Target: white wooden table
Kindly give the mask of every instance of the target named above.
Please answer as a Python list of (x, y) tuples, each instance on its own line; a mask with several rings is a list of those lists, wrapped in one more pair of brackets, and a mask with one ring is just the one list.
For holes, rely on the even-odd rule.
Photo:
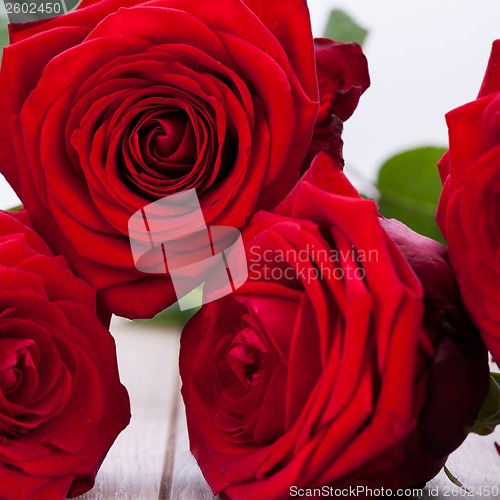
[[(129, 390), (133, 417), (130, 425), (118, 438), (103, 464), (93, 490), (78, 498), (87, 500), (118, 499), (143, 500), (199, 500), (212, 499), (213, 496), (189, 450), (183, 406), (179, 391), (178, 359), (179, 331), (163, 331), (118, 319), (113, 321), (112, 330), (116, 339), (122, 380)], [(496, 452), (494, 442), (500, 442), (500, 429), (494, 435), (486, 437), (472, 436), (449, 459), (447, 466), (471, 491), (477, 492), (480, 487), (500, 488), (500, 458)], [(441, 473), (425, 487), (424, 498), (462, 498), (466, 496)], [(500, 495), (469, 495), (466, 497), (489, 499), (500, 498)]]

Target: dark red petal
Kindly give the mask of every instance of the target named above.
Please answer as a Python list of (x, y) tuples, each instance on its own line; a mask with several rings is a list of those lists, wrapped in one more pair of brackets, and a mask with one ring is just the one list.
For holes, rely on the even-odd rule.
[(370, 86), (370, 80), (367, 61), (360, 46), (355, 43), (343, 43), (321, 38), (315, 40), (316, 59), (320, 101), (320, 107), (317, 122), (319, 123), (326, 119), (331, 113), (335, 114), (340, 120), (345, 121), (351, 116), (357, 106), (361, 95)]

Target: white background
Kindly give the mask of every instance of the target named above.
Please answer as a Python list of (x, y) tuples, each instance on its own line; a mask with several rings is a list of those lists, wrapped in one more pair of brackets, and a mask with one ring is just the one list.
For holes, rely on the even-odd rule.
[[(379, 166), (388, 157), (404, 149), (421, 145), (446, 145), (447, 135), (444, 114), (449, 110), (473, 99), (479, 90), (493, 40), (500, 37), (500, 0), (309, 0), (313, 29), (315, 36), (321, 36), (331, 8), (342, 8), (370, 31), (364, 47), (369, 61), (372, 85), (362, 98), (357, 111), (347, 123), (344, 136), (346, 161), (351, 167), (346, 170), (358, 187), (363, 187), (362, 177), (373, 179)], [(0, 175), (0, 208), (7, 208), (19, 204), (18, 200)], [(2, 101), (9, 96), (1, 96)]]

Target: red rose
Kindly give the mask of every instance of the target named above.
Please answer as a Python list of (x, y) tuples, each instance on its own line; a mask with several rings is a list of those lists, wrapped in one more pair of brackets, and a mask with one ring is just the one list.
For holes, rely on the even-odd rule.
[(203, 1), (169, 0), (104, 0), (95, 2), (85, 0), (77, 10), (51, 20), (11, 27), (11, 45), (5, 49), (0, 77), (0, 93), (5, 97), (0, 115), (0, 168), (31, 214), (34, 226), (57, 252), (65, 255), (76, 272), (99, 290), (99, 296), (114, 313), (130, 317), (150, 317), (176, 300), (171, 282), (166, 276), (145, 276), (134, 267), (126, 226), (131, 215), (151, 202), (180, 191), (196, 188), (207, 223), (240, 227), (257, 208), (274, 207), (295, 184), (312, 135), (318, 105), (313, 42), (306, 0), (280, 2), (227, 0)]
[(96, 316), (96, 295), (94, 290), (74, 276), (63, 257), (55, 257), (36, 233), (30, 228), (26, 213), (11, 215), (0, 211), (0, 498), (5, 499), (55, 499), (79, 495), (92, 487), (98, 469), (113, 441), (128, 424), (130, 416), (128, 396), (119, 379), (113, 338)]
[[(360, 198), (341, 172), (335, 170), (327, 155), (319, 155), (299, 185), (274, 213), (260, 212), (254, 216), (247, 232), (248, 259), (252, 279), (234, 294), (202, 308), (187, 325), (181, 337), (180, 365), (191, 449), (213, 491), (223, 498), (288, 498), (292, 484), (298, 488), (361, 486), (396, 488), (410, 487), (431, 479), (445, 463), (448, 454), (461, 443), (475, 419), (489, 386), (487, 355), (478, 334), (460, 312), (460, 301), (444, 247), (387, 220), (381, 225), (374, 202)], [(384, 227), (396, 238), (393, 242)]]
[(487, 72), (477, 100), (451, 111), (446, 117), (449, 130), (449, 150), (442, 159), (439, 166), (443, 188), (438, 210), (437, 221), (448, 244), (450, 257), (468, 311), (481, 331), (485, 342), (496, 360), (500, 360), (500, 151), (500, 39), (494, 43)]

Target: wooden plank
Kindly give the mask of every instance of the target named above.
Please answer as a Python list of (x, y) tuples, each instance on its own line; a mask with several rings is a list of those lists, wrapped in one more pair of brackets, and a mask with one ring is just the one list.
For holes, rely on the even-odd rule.
[(179, 387), (178, 380), (178, 331), (161, 331), (130, 324), (121, 319), (112, 324), (112, 330), (116, 340), (121, 378), (130, 393), (132, 412), (132, 419), (128, 428), (119, 436), (105, 460), (98, 475), (94, 489), (79, 498), (89, 500), (121, 499), (140, 500), (158, 499), (161, 485), (170, 421), (172, 403), (178, 400)]
[(193, 456), (189, 450), (189, 443), (186, 422), (184, 405), (181, 399), (178, 406), (174, 467), (172, 481), (172, 487), (170, 495), (161, 500), (209, 500), (220, 497), (214, 497), (210, 488), (206, 482)]

